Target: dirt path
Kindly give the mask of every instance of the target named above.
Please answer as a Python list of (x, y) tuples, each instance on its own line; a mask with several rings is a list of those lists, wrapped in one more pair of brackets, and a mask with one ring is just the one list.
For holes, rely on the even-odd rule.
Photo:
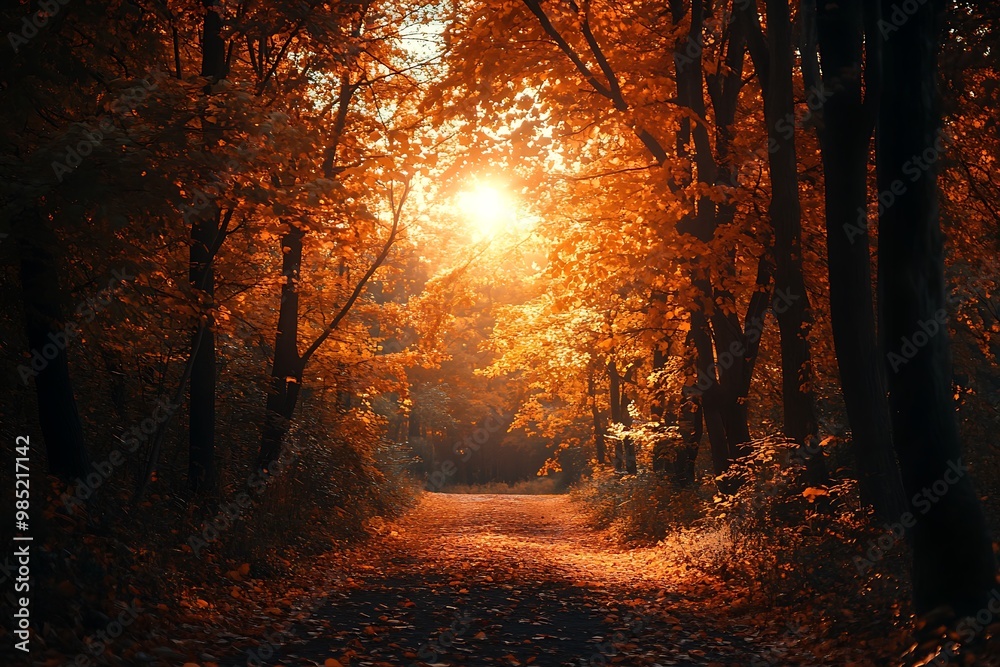
[(259, 652), (262, 664), (321, 665), (330, 658), (346, 666), (503, 665), (573, 666), (614, 664), (635, 665), (771, 665), (771, 654), (756, 644), (747, 628), (718, 629), (708, 610), (703, 613), (665, 582), (643, 577), (620, 549), (599, 533), (588, 528), (578, 510), (566, 496), (463, 495), (426, 494), (419, 506), (391, 528), (343, 583), (339, 583), (291, 636)]

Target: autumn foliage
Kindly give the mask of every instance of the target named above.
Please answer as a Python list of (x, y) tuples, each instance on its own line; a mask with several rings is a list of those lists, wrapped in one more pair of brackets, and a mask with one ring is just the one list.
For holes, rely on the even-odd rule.
[[(265, 2), (11, 2), (0, 11), (8, 42), (0, 55), (3, 151), (0, 229), (3, 438), (31, 435), (40, 606), (34, 627), (52, 665), (73, 652), (129, 663), (163, 643), (165, 627), (237, 627), (243, 614), (273, 618), (307, 598), (311, 563), (350, 568), (346, 546), (392, 534), (388, 525), (424, 491), (566, 492), (585, 507), (592, 524), (641, 551), (651, 574), (703, 579), (705, 600), (734, 599), (734, 619), (773, 608), (820, 619), (816, 636), (840, 646), (852, 632), (873, 640), (872, 651), (930, 659), (987, 602), (997, 574), (989, 530), (1000, 527), (996, 441), (1000, 323), (997, 39), (1000, 15), (991, 3), (839, 3), (560, 0)], [(146, 610), (128, 630), (136, 641), (94, 652), (94, 631), (137, 605)], [(975, 657), (993, 636), (983, 628), (955, 645)], [(899, 639), (915, 618), (920, 632), (915, 650)], [(893, 613), (864, 629), (862, 620), (887, 607)], [(184, 650), (146, 661), (192, 659)]]

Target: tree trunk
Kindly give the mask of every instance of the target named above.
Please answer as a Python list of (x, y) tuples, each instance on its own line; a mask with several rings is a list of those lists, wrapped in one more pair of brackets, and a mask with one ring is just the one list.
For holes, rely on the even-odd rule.
[(703, 409), (701, 403), (693, 396), (689, 395), (685, 399), (680, 408), (678, 423), (681, 439), (674, 453), (673, 470), (674, 481), (680, 487), (687, 487), (693, 483), (695, 475), (695, 463), (703, 429)]
[(408, 418), (407, 431), (407, 442), (411, 442), (420, 437), (420, 421), (419, 416), (414, 411), (412, 407)]
[[(708, 326), (707, 319), (701, 311), (692, 312), (691, 321), (692, 341), (695, 349), (696, 379), (695, 390), (700, 397), (705, 428), (708, 434), (713, 471), (717, 478), (723, 475), (728, 469), (732, 459), (718, 398), (719, 394), (718, 382), (714, 368), (712, 341)], [(724, 490), (720, 485), (720, 490), (727, 492), (732, 489)]]
[(590, 400), (593, 425), (596, 458), (599, 464), (604, 464), (606, 457), (606, 450), (605, 437), (601, 413), (597, 403), (596, 378), (596, 371), (592, 365), (589, 370), (588, 379), (588, 393)]
[[(277, 459), (290, 426), (301, 385), (303, 369), (298, 350), (299, 284), (303, 247), (304, 230), (295, 226), (291, 226), (280, 242), (283, 255), (281, 296), (275, 342), (275, 352), (271, 374), (271, 384), (266, 404), (265, 418), (257, 464), (262, 469)], [(411, 426), (419, 424), (418, 420), (411, 418)]]
[(68, 347), (79, 334), (78, 324), (67, 322), (61, 308), (62, 296), (56, 263), (51, 250), (58, 244), (41, 212), (34, 206), (20, 214), (17, 227), (20, 261), (20, 279), (27, 340), (33, 358), (18, 369), (25, 383), (34, 376), (40, 428), (45, 445), (49, 472), (66, 480), (85, 477), (88, 472), (89, 458), (68, 367)]
[[(984, 515), (969, 475), (961, 466), (961, 448), (955, 416), (946, 311), (942, 242), (934, 165), (914, 169), (914, 159), (941, 146), (940, 123), (936, 86), (938, 29), (934, 3), (919, 4), (914, 14), (887, 34), (883, 54), (883, 92), (876, 133), (877, 176), (879, 191), (900, 192), (891, 206), (884, 206), (879, 216), (879, 257), (878, 270), (880, 341), (885, 351), (891, 422), (906, 495), (914, 498), (916, 521), (912, 531), (914, 599), (918, 614), (946, 605), (961, 614), (973, 614), (985, 608), (989, 593), (995, 586), (996, 567)], [(889, 16), (895, 7), (890, 0), (882, 0), (883, 16)]]
[[(216, 485), (214, 428), (215, 424), (216, 366), (215, 322), (211, 312), (214, 307), (215, 278), (213, 263), (222, 227), (222, 217), (218, 206), (212, 204), (204, 214), (198, 215), (192, 223), (191, 236), (189, 281), (194, 291), (199, 296), (201, 317), (192, 337), (191, 354), (195, 356), (190, 381), (189, 440), (189, 487), (193, 492), (211, 491)], [(201, 75), (214, 82), (225, 77), (225, 44), (222, 37), (223, 23), (220, 13), (221, 9), (217, 0), (203, 0), (205, 11), (203, 23)], [(217, 131), (209, 121), (202, 119), (208, 145)], [(205, 92), (210, 94), (210, 85)]]
[[(803, 49), (803, 70), (808, 87), (826, 97), (819, 126), (825, 185), (825, 206), (832, 329), (843, 395), (852, 434), (852, 447), (856, 464), (862, 504), (873, 507), (880, 519), (895, 521), (907, 509), (892, 444), (883, 368), (878, 352), (872, 288), (870, 247), (867, 227), (857, 220), (866, 220), (867, 194), (867, 168), (876, 91), (869, 89), (862, 101), (862, 74), (864, 43), (864, 8), (861, 0), (848, 0), (838, 3), (817, 2), (815, 38), (812, 31), (813, 5), (817, 0), (804, 0), (802, 13), (806, 42)], [(823, 63), (822, 84), (816, 71), (816, 36)], [(877, 66), (873, 54), (868, 54), (868, 68)]]
[[(703, 405), (717, 474), (724, 472), (731, 460), (748, 453), (749, 433), (746, 396), (739, 388), (752, 366), (757, 348), (746, 345), (744, 332), (735, 313), (724, 314), (714, 302), (723, 302), (735, 307), (735, 298), (727, 290), (713, 288), (710, 278), (695, 271), (691, 281), (703, 302), (701, 309), (714, 311), (710, 319), (700, 314), (696, 317), (707, 330), (710, 326), (709, 343), (699, 353), (699, 380), (711, 379), (711, 385)], [(745, 25), (735, 21), (730, 28), (730, 43), (726, 61), (727, 74), (710, 77), (708, 84), (718, 129), (714, 154), (705, 124), (683, 119), (678, 139), (678, 155), (686, 154), (688, 136), (692, 138), (699, 181), (707, 187), (729, 182), (731, 174), (728, 164), (732, 138), (728, 128), (733, 124), (742, 78), (745, 44)], [(699, 118), (707, 118), (703, 85), (705, 81), (701, 52), (682, 58), (676, 54), (686, 54), (691, 43), (701, 44), (704, 15), (703, 3), (694, 2), (690, 5), (691, 21), (686, 41), (675, 48), (675, 63), (679, 105), (687, 107)], [(706, 243), (712, 240), (718, 225), (731, 223), (737, 210), (731, 201), (717, 205), (710, 197), (700, 197), (696, 203), (696, 215), (677, 225), (680, 231), (690, 233)], [(678, 25), (686, 12), (685, 4), (676, 0), (670, 3), (674, 25)], [(720, 272), (735, 276), (735, 257), (732, 261), (718, 267)], [(709, 372), (714, 357), (720, 362)], [(730, 351), (738, 348), (741, 352), (735, 355)], [(727, 462), (721, 461), (725, 449)], [(697, 267), (703, 274), (707, 267)], [(728, 363), (721, 363), (728, 356)]]
[[(621, 377), (618, 372), (614, 361), (610, 361), (607, 366), (609, 379), (609, 394), (611, 417), (612, 424), (620, 424), (622, 420), (621, 411), (622, 400)], [(621, 437), (614, 437), (614, 461), (615, 471), (620, 472), (625, 470), (625, 457), (624, 444)]]
[(257, 469), (264, 469), (280, 456), (285, 436), (289, 430), (300, 392), (307, 363), (344, 320), (362, 294), (368, 282), (385, 261), (398, 235), (403, 205), (409, 192), (408, 183), (399, 201), (393, 202), (392, 223), (386, 240), (380, 251), (331, 321), (303, 353), (298, 354), (298, 284), (302, 260), (304, 230), (289, 222), (289, 230), (282, 239), (283, 265), (282, 270), (284, 279), (275, 348), (275, 358), (272, 370), (272, 386), (267, 401), (265, 418), (257, 460)]
[[(626, 472), (630, 474), (637, 474), (637, 460), (635, 443), (633, 438), (629, 436), (624, 436), (622, 442), (624, 463)], [(626, 428), (630, 428), (633, 423), (633, 419), (630, 413), (629, 408), (631, 401), (627, 389), (623, 386), (621, 392), (621, 405), (620, 412), (622, 425)], [(634, 375), (635, 370), (633, 366), (631, 373), (627, 373), (625, 380), (629, 380), (629, 375)]]
[(769, 142), (768, 158), (771, 189), (769, 212), (774, 234), (774, 275), (775, 295), (773, 307), (779, 326), (782, 376), (782, 393), (785, 434), (798, 443), (806, 462), (808, 483), (815, 485), (826, 483), (828, 477), (822, 455), (810, 452), (817, 439), (818, 428), (811, 385), (812, 373), (808, 335), (810, 327), (810, 308), (802, 271), (801, 222), (793, 119), (795, 115), (792, 79), (792, 45), (789, 6), (786, 0), (766, 0), (767, 41), (766, 55), (751, 47), (751, 53), (764, 98), (764, 116)]
[(214, 320), (212, 313), (215, 286), (212, 250), (220, 230), (218, 212), (216, 208), (216, 217), (196, 221), (192, 226), (190, 256), (190, 282), (199, 297), (202, 316), (192, 338), (192, 352), (194, 359), (190, 380), (189, 445), (189, 470), (188, 477), (190, 489), (195, 492), (208, 491), (213, 487), (215, 478), (214, 453), (215, 402), (216, 386), (216, 358)]
[[(758, 349), (759, 334), (752, 342), (747, 337), (763, 310), (752, 297), (747, 311), (744, 326), (740, 326), (735, 297), (725, 286), (727, 278), (737, 282), (735, 251), (735, 247), (728, 253), (728, 260), (719, 270), (725, 273), (725, 277), (717, 281), (714, 291), (715, 302), (726, 304), (727, 308), (717, 308), (711, 319), (717, 359), (729, 361), (720, 365), (719, 380), (721, 391), (721, 414), (732, 459), (750, 454), (750, 436), (748, 420), (748, 400), (750, 381)], [(743, 75), (746, 47), (746, 26), (743, 20), (731, 21), (727, 29), (726, 70), (704, 74), (715, 117), (716, 140), (712, 168), (715, 173), (715, 185), (732, 185), (732, 132), (740, 91), (743, 85)], [(733, 222), (737, 213), (734, 199), (727, 199), (717, 205), (715, 227), (724, 226)], [(692, 3), (692, 22), (701, 23), (703, 10), (698, 3)], [(694, 107), (701, 117), (706, 116), (704, 102), (695, 99)], [(762, 290), (768, 286), (771, 275), (767, 273)], [(707, 135), (703, 144), (708, 145)], [(703, 69), (699, 60), (699, 72)]]

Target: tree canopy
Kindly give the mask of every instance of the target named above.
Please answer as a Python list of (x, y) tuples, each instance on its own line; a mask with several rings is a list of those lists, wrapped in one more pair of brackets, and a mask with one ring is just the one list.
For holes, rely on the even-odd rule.
[[(845, 562), (876, 600), (911, 600), (919, 631), (951, 628), (988, 606), (997, 575), (990, 529), (998, 527), (996, 439), (1000, 343), (1000, 214), (997, 7), (987, 2), (865, 2), (529, 0), (413, 1), (23, 0), (0, 9), (7, 44), (0, 50), (2, 319), (4, 430), (11, 462), (0, 476), (15, 481), (16, 437), (30, 435), (34, 507), (51, 538), (43, 594), (56, 601), (63, 581), (85, 589), (85, 562), (116, 563), (107, 544), (81, 537), (105, 530), (158, 568), (182, 551), (186, 585), (197, 589), (202, 551), (226, 574), (246, 562), (276, 572), (273, 545), (357, 537), (407, 508), (417, 484), (432, 492), (515, 488), (574, 493), (602, 521), (634, 540), (687, 539), (703, 525), (725, 526), (733, 546), (725, 572), (813, 571), (812, 560)], [(911, 562), (887, 575), (857, 564), (864, 539), (901, 524)], [(68, 611), (46, 602), (40, 613), (58, 628), (99, 607), (93, 596)], [(106, 600), (125, 600), (156, 579), (107, 583)], [(788, 563), (763, 562), (769, 538), (787, 549)], [(939, 636), (909, 657), (952, 651)], [(234, 506), (222, 537), (205, 528)]]

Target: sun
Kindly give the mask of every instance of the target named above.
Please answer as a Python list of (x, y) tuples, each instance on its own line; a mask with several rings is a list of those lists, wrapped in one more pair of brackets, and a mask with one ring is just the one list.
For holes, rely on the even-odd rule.
[(512, 226), (516, 221), (515, 208), (509, 197), (501, 188), (485, 183), (478, 183), (473, 187), (459, 193), (457, 198), (458, 208), (466, 222), (479, 238), (492, 238), (507, 227)]

